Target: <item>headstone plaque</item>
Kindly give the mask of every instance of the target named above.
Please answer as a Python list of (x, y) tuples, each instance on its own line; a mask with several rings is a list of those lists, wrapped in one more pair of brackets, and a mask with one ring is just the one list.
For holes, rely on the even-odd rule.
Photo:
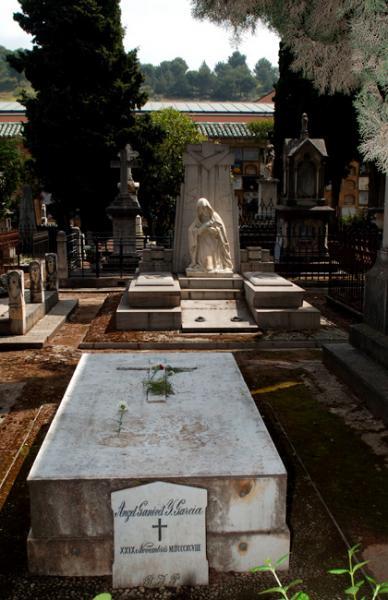
[(29, 264), (30, 286), (30, 303), (42, 303), (44, 300), (44, 262), (40, 260), (34, 260)]
[(45, 286), (47, 291), (58, 291), (58, 284), (57, 261), (57, 257), (56, 253), (45, 253), (46, 277), (46, 282)]
[(155, 482), (133, 488), (112, 492), (111, 499), (114, 522), (114, 560), (112, 569), (113, 586), (121, 588), (138, 586), (151, 587), (191, 585), (206, 585), (208, 581), (208, 564), (206, 554), (206, 532), (205, 517), (207, 502), (207, 489), (179, 485), (162, 482)]

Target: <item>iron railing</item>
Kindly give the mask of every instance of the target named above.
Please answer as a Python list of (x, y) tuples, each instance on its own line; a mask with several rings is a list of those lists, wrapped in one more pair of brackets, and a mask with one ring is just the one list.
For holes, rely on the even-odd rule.
[(374, 226), (367, 223), (362, 226), (352, 227), (343, 227), (330, 239), (329, 246), (331, 267), (328, 285), (328, 298), (359, 315), (363, 315), (363, 308), (365, 277), (366, 273), (375, 263), (378, 251), (381, 245), (381, 231)]
[(172, 236), (154, 237), (142, 236), (115, 238), (110, 233), (89, 232), (85, 235), (73, 231), (67, 237), (67, 249), (69, 276), (74, 277), (90, 277), (94, 276), (98, 278), (102, 276), (116, 274), (121, 276), (132, 273), (136, 270), (141, 257), (141, 251), (148, 246), (152, 247), (159, 246), (166, 248), (172, 248)]

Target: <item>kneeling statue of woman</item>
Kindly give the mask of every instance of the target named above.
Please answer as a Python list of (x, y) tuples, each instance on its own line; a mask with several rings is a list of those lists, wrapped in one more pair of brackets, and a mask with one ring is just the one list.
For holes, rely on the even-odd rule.
[(222, 272), (232, 272), (233, 266), (224, 223), (218, 213), (214, 211), (207, 198), (200, 198), (197, 203), (197, 215), (194, 221), (190, 226), (188, 232), (191, 262), (187, 271), (205, 272), (209, 273)]

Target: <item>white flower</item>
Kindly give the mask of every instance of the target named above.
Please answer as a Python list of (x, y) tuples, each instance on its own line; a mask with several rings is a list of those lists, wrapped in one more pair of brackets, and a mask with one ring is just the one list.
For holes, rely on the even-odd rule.
[(123, 401), (119, 403), (119, 410), (120, 412), (124, 412), (128, 411), (128, 406), (126, 402)]

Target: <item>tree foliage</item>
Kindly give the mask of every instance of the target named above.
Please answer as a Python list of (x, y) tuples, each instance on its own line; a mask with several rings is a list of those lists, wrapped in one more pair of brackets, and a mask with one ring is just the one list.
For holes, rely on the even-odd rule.
[(362, 140), (361, 149), (366, 159), (375, 160), (381, 172), (388, 172), (388, 12), (386, 0), (308, 0), (278, 0), (192, 0), (195, 15), (200, 18), (208, 18), (215, 22), (232, 24), (236, 31), (253, 28), (259, 19), (279, 33), (284, 43), (291, 51), (294, 58), (292, 68), (313, 81), (319, 92), (355, 94), (355, 102)]
[(7, 93), (14, 94), (23, 87), (28, 87), (28, 83), (25, 77), (24, 73), (20, 73), (11, 67), (7, 59), (8, 56), (16, 55), (19, 51), (11, 51), (0, 45), (0, 93)]
[(263, 58), (258, 61), (252, 73), (246, 61), (246, 56), (235, 50), (226, 62), (222, 61), (218, 62), (212, 71), (204, 61), (198, 70), (189, 70), (184, 60), (178, 57), (171, 61), (162, 61), (158, 67), (149, 64), (141, 66), (145, 79), (145, 89), (151, 98), (172, 98), (222, 100), (248, 100), (255, 99), (259, 95), (271, 90), (278, 76), (278, 70), (267, 59)]
[(262, 119), (253, 121), (247, 123), (247, 127), (252, 134), (260, 141), (270, 141), (273, 135), (274, 127), (274, 123), (273, 119)]
[(25, 72), (35, 91), (35, 97), (24, 96), (21, 101), (25, 104), (28, 121), (25, 127), (26, 143), (33, 157), (36, 171), (46, 189), (54, 194), (59, 220), (66, 220), (71, 209), (80, 208), (84, 226), (100, 227), (105, 217), (104, 208), (115, 195), (114, 176), (110, 168), (110, 160), (129, 139), (133, 118), (132, 111), (145, 101), (145, 95), (139, 92), (142, 79), (135, 51), (125, 53), (122, 42), (123, 32), (120, 22), (119, 0), (68, 0), (62, 4), (54, 0), (20, 0), (22, 11), (14, 16), (22, 28), (33, 36), (33, 49), (21, 51), (11, 59), (11, 65), (20, 72)]
[(171, 231), (174, 225), (175, 205), (176, 198), (179, 194), (184, 172), (182, 157), (187, 145), (200, 142), (202, 138), (195, 124), (186, 116), (172, 108), (168, 108), (148, 115), (138, 116), (136, 129), (133, 134), (141, 157), (142, 165), (138, 174), (140, 184), (139, 195), (139, 200), (150, 227), (152, 235), (164, 235)]
[(8, 211), (12, 209), (16, 199), (16, 193), (22, 179), (24, 163), (24, 159), (20, 144), (17, 140), (9, 138), (0, 138), (0, 218), (5, 216)]

